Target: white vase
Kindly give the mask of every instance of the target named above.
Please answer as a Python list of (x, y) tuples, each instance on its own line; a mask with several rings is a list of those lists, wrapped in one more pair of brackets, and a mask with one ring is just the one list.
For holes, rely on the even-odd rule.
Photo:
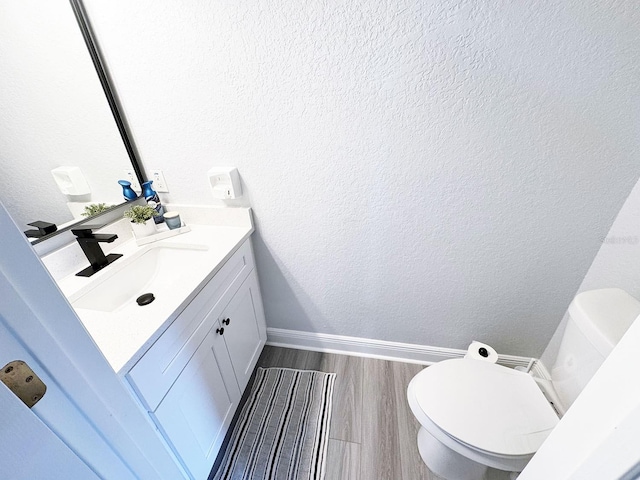
[(155, 222), (151, 219), (146, 221), (146, 222), (142, 224), (131, 222), (133, 233), (136, 238), (140, 238), (155, 234), (156, 230)]

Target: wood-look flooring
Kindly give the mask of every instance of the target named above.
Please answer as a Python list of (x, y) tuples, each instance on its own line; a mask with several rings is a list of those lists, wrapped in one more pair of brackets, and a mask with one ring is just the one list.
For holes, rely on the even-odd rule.
[(409, 382), (424, 366), (366, 358), (266, 346), (257, 365), (267, 367), (280, 367), (315, 370), (336, 373), (329, 444), (328, 446), (326, 480), (436, 480), (436, 476), (429, 473), (418, 452), (416, 438), (419, 426), (411, 412), (406, 399), (406, 390)]

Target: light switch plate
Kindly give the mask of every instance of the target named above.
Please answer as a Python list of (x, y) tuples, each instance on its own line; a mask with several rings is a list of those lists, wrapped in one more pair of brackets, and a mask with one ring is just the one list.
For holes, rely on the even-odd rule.
[(151, 170), (151, 179), (153, 182), (152, 186), (155, 191), (159, 193), (168, 193), (169, 191), (166, 181), (163, 174), (162, 170)]
[(124, 170), (125, 176), (125, 180), (129, 181), (131, 184), (131, 188), (136, 191), (139, 192), (141, 191), (141, 188), (139, 184), (138, 179), (133, 169), (126, 169)]

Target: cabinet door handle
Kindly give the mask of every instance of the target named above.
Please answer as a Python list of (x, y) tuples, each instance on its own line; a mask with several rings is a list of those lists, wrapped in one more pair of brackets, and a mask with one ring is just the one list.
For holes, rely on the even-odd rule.
[(230, 319), (228, 317), (227, 319), (223, 319), (222, 322), (223, 325), (227, 325), (227, 327), (230, 323)]
[(224, 334), (224, 327), (221, 327), (216, 329), (216, 333), (220, 333), (218, 334), (222, 335)]

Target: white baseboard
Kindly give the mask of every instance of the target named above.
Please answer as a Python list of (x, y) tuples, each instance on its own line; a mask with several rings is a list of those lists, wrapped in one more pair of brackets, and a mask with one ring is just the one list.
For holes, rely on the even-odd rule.
[[(466, 350), (454, 349), (354, 337), (274, 328), (267, 328), (267, 345), (323, 352), (375, 358), (412, 363), (428, 365), (447, 359), (460, 358), (467, 354)], [(499, 355), (498, 363), (510, 367), (523, 367), (531, 369), (536, 377), (540, 371), (542, 377), (547, 370), (539, 370), (540, 361), (535, 358), (506, 355)]]

